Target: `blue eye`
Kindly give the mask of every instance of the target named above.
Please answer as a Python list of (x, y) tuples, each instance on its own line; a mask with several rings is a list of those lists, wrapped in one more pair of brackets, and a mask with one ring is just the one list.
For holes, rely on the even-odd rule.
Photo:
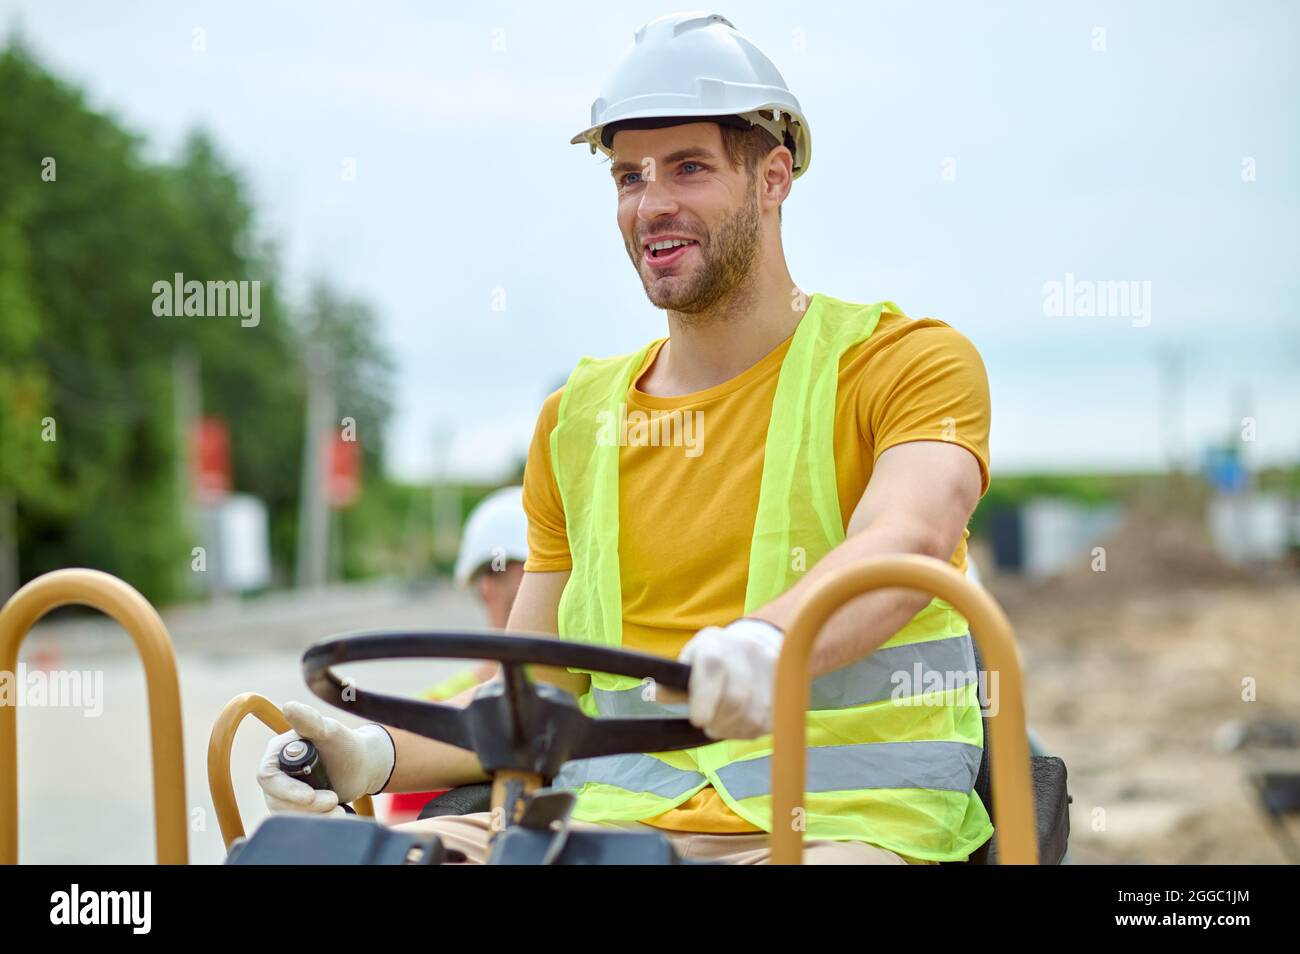
[(629, 178), (635, 176), (639, 176), (639, 173), (626, 173), (621, 177), (620, 181), (620, 185), (627, 185), (634, 184), (629, 181)]

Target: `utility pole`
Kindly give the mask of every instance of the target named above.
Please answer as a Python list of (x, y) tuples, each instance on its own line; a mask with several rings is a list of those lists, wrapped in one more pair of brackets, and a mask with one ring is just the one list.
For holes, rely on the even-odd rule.
[[(201, 372), (198, 357), (191, 348), (179, 348), (173, 353), (172, 370), (176, 456), (176, 505), (184, 533), (191, 547), (197, 544), (206, 547), (212, 542), (202, 538), (199, 521), (195, 517), (191, 443), (194, 432), (194, 427), (202, 412)], [(195, 590), (189, 546), (178, 564), (178, 592), (184, 596)]]
[(327, 581), (329, 566), (330, 531), (329, 506), (326, 493), (327, 457), (332, 429), (335, 425), (336, 401), (334, 386), (335, 357), (331, 347), (321, 342), (310, 342), (303, 357), (307, 379), (307, 393), (296, 567), (297, 587), (322, 587)]
[(1180, 345), (1174, 344), (1160, 354), (1159, 361), (1161, 398), (1159, 404), (1161, 412), (1161, 429), (1166, 471), (1166, 500), (1169, 511), (1180, 512), (1186, 503), (1184, 473), (1187, 465), (1185, 443), (1185, 355)]
[(1166, 466), (1173, 474), (1181, 474), (1185, 467), (1185, 355), (1179, 346), (1173, 346), (1161, 356), (1163, 399), (1160, 404), (1164, 412), (1163, 431)]
[(1236, 534), (1239, 551), (1247, 562), (1257, 561), (1256, 534), (1252, 533), (1251, 508), (1256, 488), (1256, 477), (1247, 458), (1246, 418), (1250, 416), (1251, 392), (1248, 385), (1239, 383), (1231, 401), (1235, 406), (1232, 423), (1228, 436), (1228, 445), (1235, 454), (1242, 477), (1242, 486), (1233, 495)]
[(447, 482), (447, 475), (451, 444), (454, 436), (454, 426), (441, 421), (435, 425), (433, 437), (434, 464), (431, 508), (432, 512), (433, 554), (435, 563), (454, 561), (460, 528), (461, 508), (460, 489), (451, 487)]
[[(1257, 455), (1249, 445), (1257, 439), (1254, 428), (1258, 425), (1253, 419), (1253, 390), (1248, 382), (1239, 382), (1233, 399), (1236, 407), (1231, 438), (1239, 450), (1242, 467), (1246, 475), (1246, 490), (1249, 492), (1257, 489), (1257, 480), (1254, 471)], [(1250, 438), (1246, 436), (1248, 419), (1251, 419)]]

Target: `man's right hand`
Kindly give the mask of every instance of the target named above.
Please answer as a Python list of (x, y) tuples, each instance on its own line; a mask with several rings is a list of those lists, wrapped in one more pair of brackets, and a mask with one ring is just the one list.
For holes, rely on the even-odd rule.
[[(272, 812), (342, 813), (341, 803), (351, 802), (365, 794), (378, 794), (387, 783), (393, 771), (395, 760), (394, 744), (388, 732), (376, 723), (352, 729), (306, 705), (290, 701), (283, 708), (283, 713), (293, 730), (276, 736), (267, 746), (257, 776), (268, 806)], [(314, 743), (334, 790), (315, 790), (305, 783), (282, 772), (279, 767), (279, 753), (287, 743), (300, 738)]]

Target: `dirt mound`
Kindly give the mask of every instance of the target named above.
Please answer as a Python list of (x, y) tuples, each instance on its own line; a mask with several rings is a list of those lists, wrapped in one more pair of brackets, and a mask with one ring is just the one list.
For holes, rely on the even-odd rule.
[(1286, 567), (1244, 569), (1223, 562), (1197, 523), (1135, 510), (1122, 526), (1097, 544), (1105, 548), (1105, 570), (1094, 570), (1089, 546), (1075, 565), (1051, 580), (1034, 583), (1006, 575), (986, 578), (1011, 618), (1024, 659), (1028, 721), (1049, 751), (1066, 759), (1073, 796), (1071, 850), (1074, 861), (1088, 863), (1277, 863), (1287, 860), (1264, 820), (1246, 778), (1263, 755), (1300, 771), (1300, 749), (1282, 743), (1265, 750), (1226, 751), (1221, 743), (1226, 728), (1274, 723), (1300, 727), (1300, 580)]
[(1095, 554), (1090, 546), (1070, 568), (1047, 580), (1034, 582), (1001, 576), (989, 581), (990, 588), (1010, 609), (1051, 607), (1057, 611), (1094, 610), (1103, 606), (1183, 592), (1257, 586), (1267, 582), (1249, 571), (1226, 562), (1215, 549), (1204, 528), (1190, 521), (1134, 510), (1116, 530), (1096, 543), (1104, 552)]

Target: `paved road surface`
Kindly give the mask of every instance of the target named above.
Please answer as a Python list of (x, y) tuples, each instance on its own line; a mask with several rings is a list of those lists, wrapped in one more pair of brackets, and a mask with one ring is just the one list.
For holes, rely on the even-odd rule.
[[(97, 670), (103, 673), (103, 714), (93, 718), (71, 708), (33, 708), (19, 711), (20, 860), (24, 863), (152, 863), (154, 856), (149, 740), (143, 673), (127, 637), (109, 621), (67, 619), (61, 615), (36, 629), (24, 645), (21, 658), (27, 666), (51, 665), (66, 670)], [(313, 700), (300, 678), (299, 661), (302, 649), (323, 636), (356, 628), (484, 625), (471, 596), (444, 586), (415, 592), (391, 585), (335, 588), (306, 599), (282, 596), (217, 607), (190, 607), (163, 614), (177, 648), (184, 721), (186, 796), (191, 809), (190, 860), (194, 863), (219, 863), (225, 853), (208, 792), (205, 751), (212, 722), (227, 701), (241, 691), (256, 691), (277, 703)], [(397, 693), (414, 693), (463, 666), (457, 661), (358, 664), (343, 670), (364, 686)], [(247, 829), (267, 815), (253, 773), (269, 735), (259, 722), (247, 720), (232, 752), (236, 793)]]

